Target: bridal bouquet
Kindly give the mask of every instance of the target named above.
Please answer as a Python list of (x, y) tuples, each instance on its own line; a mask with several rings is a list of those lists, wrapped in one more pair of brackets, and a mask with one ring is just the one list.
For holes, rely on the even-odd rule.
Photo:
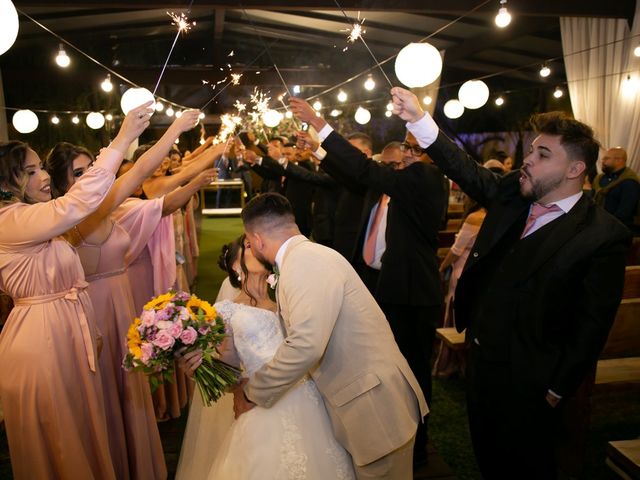
[(139, 318), (135, 318), (127, 333), (127, 342), (128, 352), (123, 361), (123, 367), (128, 371), (141, 371), (150, 376), (151, 385), (155, 389), (165, 380), (170, 380), (174, 369), (176, 352), (180, 350), (184, 353), (197, 349), (203, 351), (203, 362), (194, 372), (194, 379), (201, 393), (204, 404), (208, 406), (220, 398), (227, 388), (237, 383), (240, 371), (218, 359), (215, 347), (220, 344), (225, 337), (224, 323), (215, 310), (209, 303), (187, 293), (172, 291), (154, 298), (146, 304)]

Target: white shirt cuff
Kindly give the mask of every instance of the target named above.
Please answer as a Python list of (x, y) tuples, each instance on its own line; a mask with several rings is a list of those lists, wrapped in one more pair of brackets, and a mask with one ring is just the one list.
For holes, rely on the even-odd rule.
[(549, 388), (548, 392), (549, 394), (558, 399), (562, 399), (562, 396), (561, 396), (557, 394), (551, 390)]
[(427, 148), (433, 144), (438, 136), (439, 130), (438, 126), (429, 114), (425, 112), (422, 118), (413, 123), (407, 122), (406, 126), (409, 132), (412, 133), (422, 148)]
[(317, 159), (321, 161), (325, 158), (327, 154), (326, 150), (323, 149), (323, 147), (319, 146), (317, 150), (313, 152), (313, 154)]
[(262, 163), (263, 157), (259, 156), (261, 157), (257, 157), (255, 163), (260, 166), (262, 165)]
[(320, 140), (320, 142), (322, 142), (333, 132), (333, 128), (328, 123), (318, 132), (318, 136)]

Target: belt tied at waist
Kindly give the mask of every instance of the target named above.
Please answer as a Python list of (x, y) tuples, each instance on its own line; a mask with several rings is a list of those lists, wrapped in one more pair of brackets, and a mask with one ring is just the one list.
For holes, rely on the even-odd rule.
[(122, 268), (117, 270), (106, 272), (98, 273), (90, 275), (86, 275), (85, 278), (88, 282), (92, 282), (100, 279), (107, 278), (123, 274), (127, 271), (127, 270), (126, 266)]
[[(77, 280), (69, 290), (48, 294), (13, 299), (15, 306), (28, 306), (48, 303), (57, 300), (62, 299), (74, 302), (79, 302), (79, 292), (87, 288), (89, 284), (84, 280)], [(92, 339), (87, 318), (85, 313), (84, 308), (80, 308), (80, 313), (79, 317), (81, 330), (84, 344), (90, 369), (94, 372), (96, 371), (96, 362)]]

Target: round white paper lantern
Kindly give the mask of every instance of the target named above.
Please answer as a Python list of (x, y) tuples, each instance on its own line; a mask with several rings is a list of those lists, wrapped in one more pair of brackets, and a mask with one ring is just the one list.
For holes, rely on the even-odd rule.
[(0, 0), (0, 56), (8, 50), (9, 50), (16, 40), (19, 28), (19, 21), (17, 12), (11, 0)]
[(33, 111), (29, 110), (19, 110), (13, 115), (12, 122), (15, 129), (19, 132), (25, 134), (33, 132), (38, 127), (39, 121), (37, 115)]
[(272, 128), (278, 126), (283, 117), (283, 115), (279, 112), (275, 110), (270, 109), (265, 112), (262, 116), (263, 123), (268, 127)]
[(401, 50), (398, 55), (395, 62), (395, 73), (399, 80), (406, 86), (410, 88), (423, 87), (432, 83), (440, 76), (442, 69), (442, 59), (438, 50), (430, 44), (426, 43), (410, 43)]
[[(149, 101), (154, 101), (154, 97), (152, 93), (148, 90), (144, 88), (130, 88), (122, 95), (121, 102), (121, 108), (125, 115), (131, 110), (140, 106), (145, 103)], [(152, 103), (151, 108), (155, 108)]]
[(477, 109), (485, 105), (489, 97), (489, 89), (485, 82), (478, 80), (471, 80), (464, 83), (460, 88), (458, 94), (458, 98), (464, 107), (470, 109)]
[(462, 116), (464, 112), (464, 107), (460, 101), (455, 99), (453, 99), (446, 102), (443, 108), (445, 114), (448, 118), (452, 119), (456, 119)]
[(103, 127), (105, 123), (105, 118), (102, 113), (98, 112), (92, 112), (87, 115), (86, 119), (86, 123), (90, 128), (95, 130), (99, 129)]
[(371, 119), (371, 115), (370, 111), (362, 107), (358, 107), (358, 108), (355, 113), (354, 118), (356, 122), (363, 125), (368, 123)]

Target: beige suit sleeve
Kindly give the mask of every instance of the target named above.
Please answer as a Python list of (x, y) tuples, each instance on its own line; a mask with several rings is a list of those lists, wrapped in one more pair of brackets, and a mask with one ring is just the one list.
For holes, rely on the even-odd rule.
[(51, 201), (34, 204), (19, 203), (10, 205), (0, 210), (0, 223), (2, 227), (0, 235), (0, 244), (7, 246), (22, 246), (35, 245), (51, 239), (64, 233), (79, 223), (96, 210), (104, 199), (114, 181), (115, 177), (113, 172), (115, 165), (120, 163), (123, 155), (115, 149), (108, 148), (103, 150), (92, 168), (87, 171), (69, 190), (65, 195)]
[(339, 273), (320, 257), (294, 258), (296, 252), (292, 252), (286, 263), (280, 276), (279, 296), (282, 303), (286, 303), (289, 326), (288, 333), (283, 343), (269, 362), (251, 376), (249, 382), (245, 387), (246, 396), (256, 404), (267, 407), (272, 405), (318, 363), (324, 353), (342, 305), (344, 288), (344, 282)]

